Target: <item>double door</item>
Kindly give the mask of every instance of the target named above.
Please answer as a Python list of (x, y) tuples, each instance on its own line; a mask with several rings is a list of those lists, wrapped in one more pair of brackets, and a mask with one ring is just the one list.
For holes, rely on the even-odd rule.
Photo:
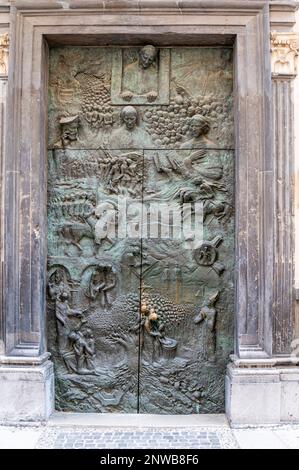
[(56, 379), (56, 407), (61, 410), (89, 412), (129, 412), (178, 414), (220, 412), (224, 409), (224, 375), (229, 355), (232, 351), (234, 228), (234, 154), (232, 134), (232, 67), (231, 50), (224, 48), (159, 48), (152, 46), (110, 48), (55, 48), (50, 51), (48, 186), (48, 346), (54, 360)]

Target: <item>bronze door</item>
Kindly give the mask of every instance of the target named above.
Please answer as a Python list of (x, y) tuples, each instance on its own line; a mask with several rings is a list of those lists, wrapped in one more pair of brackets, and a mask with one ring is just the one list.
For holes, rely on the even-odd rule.
[(234, 267), (234, 160), (232, 106), (232, 50), (228, 48), (197, 48), (189, 47), (159, 48), (149, 45), (137, 47), (65, 47), (50, 49), (48, 184), (48, 347), (55, 365), (56, 389), (56, 407), (60, 410), (89, 412), (196, 413), (215, 413), (224, 411), (224, 375), (229, 356), (233, 349)]

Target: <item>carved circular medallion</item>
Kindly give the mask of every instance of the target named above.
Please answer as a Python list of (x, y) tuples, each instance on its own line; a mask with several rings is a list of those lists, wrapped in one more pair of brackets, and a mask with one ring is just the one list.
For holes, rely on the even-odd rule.
[(198, 248), (194, 250), (194, 257), (196, 261), (199, 265), (207, 266), (211, 266), (216, 261), (217, 255), (217, 251), (213, 245), (209, 242), (208, 241), (204, 241)]

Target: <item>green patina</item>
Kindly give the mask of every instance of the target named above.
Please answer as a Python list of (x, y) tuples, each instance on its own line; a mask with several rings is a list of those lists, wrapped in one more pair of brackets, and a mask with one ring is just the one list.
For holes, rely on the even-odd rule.
[[(158, 48), (148, 46), (139, 48), (77, 47), (52, 48), (50, 53), (49, 103), (48, 198), (48, 346), (54, 360), (56, 377), (56, 407), (61, 410), (90, 412), (197, 413), (215, 413), (224, 411), (224, 374), (233, 345), (234, 289), (234, 152), (232, 98), (233, 81), (232, 50), (228, 48)], [(177, 220), (192, 224), (197, 210), (203, 224), (203, 239), (186, 229), (182, 237), (175, 236), (175, 228), (164, 219), (155, 218), (155, 210), (171, 206)], [(123, 208), (125, 201), (129, 209), (125, 224)], [(141, 226), (143, 230), (141, 238), (135, 235)], [(185, 211), (191, 206), (193, 215)]]

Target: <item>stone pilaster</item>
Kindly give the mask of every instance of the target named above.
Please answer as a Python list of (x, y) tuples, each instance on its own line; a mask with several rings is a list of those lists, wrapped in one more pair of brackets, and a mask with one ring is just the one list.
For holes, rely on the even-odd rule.
[(4, 269), (3, 243), (5, 238), (4, 227), (4, 196), (5, 192), (4, 185), (4, 175), (7, 170), (5, 164), (7, 148), (6, 144), (7, 124), (7, 95), (9, 70), (9, 51), (10, 41), (9, 34), (5, 30), (10, 24), (1, 22), (9, 20), (9, 9), (0, 7), (0, 204), (1, 208), (0, 231), (0, 250), (1, 256), (0, 279), (0, 380), (1, 384), (0, 391), (0, 423), (14, 423), (36, 421), (45, 421), (53, 411), (54, 393), (53, 364), (48, 360), (50, 355), (46, 353), (36, 357), (7, 356), (6, 330), (9, 319), (5, 318), (3, 305), (5, 301), (3, 285)]
[(294, 100), (293, 81), (297, 73), (297, 63), (299, 47), (299, 39), (293, 33), (271, 33), (272, 90), (272, 100), (274, 135), (274, 153), (275, 205), (274, 209), (276, 229), (274, 231), (274, 243), (275, 249), (274, 258), (273, 329), (273, 355), (287, 355), (291, 353), (291, 346), (293, 337), (294, 321), (294, 307), (295, 303), (294, 290), (294, 225), (293, 221), (294, 215)]
[[(0, 34), (0, 196), (1, 214), (3, 214), (3, 167), (5, 148), (5, 125), (6, 103), (7, 90), (8, 72), (8, 62), (9, 40), (9, 36), (7, 32)], [(3, 220), (1, 216), (0, 223), (0, 229), (1, 245), (0, 249), (1, 257), (0, 280), (0, 354), (4, 354), (4, 322), (2, 306), (2, 291), (3, 293), (2, 284), (3, 262), (3, 249), (2, 245), (3, 239)]]
[(293, 79), (296, 78), (299, 40), (294, 33), (271, 32), (272, 110), (273, 135), (274, 217), (274, 253), (273, 276), (272, 327), (272, 354), (267, 359), (243, 360), (234, 356), (228, 370), (226, 381), (226, 408), (228, 417), (232, 425), (236, 427), (245, 425), (272, 424), (299, 421), (299, 396), (298, 343), (294, 341), (294, 314), (295, 302), (294, 279), (294, 114), (294, 102)]

